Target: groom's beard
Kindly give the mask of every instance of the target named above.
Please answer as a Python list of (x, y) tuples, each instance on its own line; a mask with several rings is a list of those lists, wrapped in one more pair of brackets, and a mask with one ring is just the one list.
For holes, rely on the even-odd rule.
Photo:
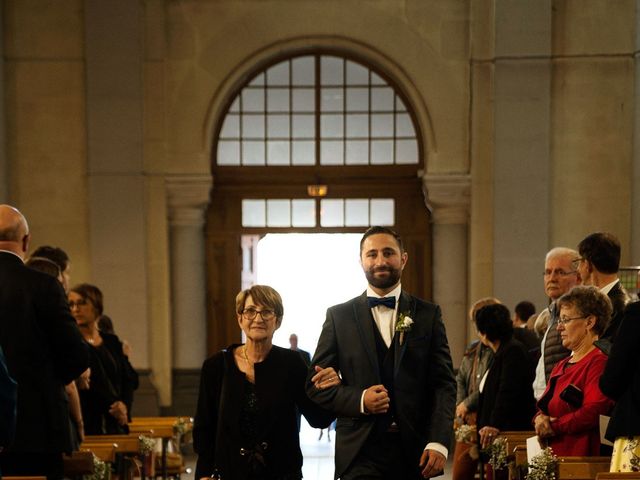
[[(370, 285), (377, 288), (383, 289), (387, 289), (397, 284), (401, 277), (402, 270), (391, 267), (373, 267), (365, 271), (365, 275)], [(388, 275), (384, 277), (378, 277), (374, 274), (377, 272), (388, 272)]]

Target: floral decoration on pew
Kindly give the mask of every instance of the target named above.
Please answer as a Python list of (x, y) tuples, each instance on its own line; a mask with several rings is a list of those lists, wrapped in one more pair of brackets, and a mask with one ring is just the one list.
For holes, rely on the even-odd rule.
[(556, 476), (558, 462), (558, 458), (555, 456), (551, 447), (547, 447), (538, 454), (531, 458), (531, 463), (528, 465), (529, 469), (529, 473), (525, 476), (526, 480), (557, 480), (557, 474)]
[(477, 430), (475, 425), (460, 424), (455, 429), (455, 438), (456, 442), (463, 443), (471, 445), (466, 454), (475, 461), (479, 458), (479, 453), (477, 443)]
[(178, 417), (176, 421), (173, 426), (173, 430), (175, 438), (178, 444), (188, 444), (192, 442), (193, 418), (191, 417)]
[(144, 435), (139, 435), (139, 452), (142, 456), (146, 456), (150, 454), (155, 450), (156, 442), (155, 438), (148, 437)]
[(508, 457), (506, 448), (507, 442), (507, 438), (499, 436), (487, 447), (481, 452), (489, 458), (488, 462), (494, 470), (502, 470), (508, 466)]
[(84, 475), (82, 480), (108, 480), (110, 477), (110, 469), (104, 461), (103, 461), (94, 454), (93, 454), (93, 474), (89, 475)]

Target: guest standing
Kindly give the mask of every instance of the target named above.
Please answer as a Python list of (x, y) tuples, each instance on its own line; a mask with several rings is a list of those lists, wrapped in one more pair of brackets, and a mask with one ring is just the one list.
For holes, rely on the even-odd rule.
[(492, 349), (494, 353), (493, 363), (481, 381), (478, 420), (479, 433), (481, 446), (485, 447), (493, 441), (500, 431), (522, 431), (531, 429), (531, 419), (535, 410), (535, 404), (532, 385), (534, 370), (528, 353), (523, 345), (513, 338), (513, 327), (508, 308), (501, 304), (483, 306), (476, 314), (476, 325), (481, 341)]
[(635, 302), (626, 307), (604, 371), (600, 379), (600, 387), (603, 393), (616, 401), (606, 433), (606, 438), (614, 443), (611, 468), (611, 472), (640, 472), (640, 338), (640, 302)]
[(69, 305), (84, 339), (90, 347), (90, 365), (91, 371), (89, 389), (79, 391), (84, 421), (85, 433), (90, 435), (127, 433), (130, 419), (134, 391), (138, 386), (138, 376), (123, 351), (123, 346), (117, 336), (100, 332), (97, 326), (97, 322), (103, 310), (103, 295), (98, 287), (88, 284), (81, 284), (69, 289)]
[(0, 453), (0, 466), (4, 475), (38, 476), (45, 475), (52, 480), (63, 477), (62, 453), (71, 451), (69, 415), (64, 386), (79, 376), (88, 366), (87, 348), (70, 313), (63, 290), (57, 280), (48, 275), (28, 268), (24, 264), (30, 238), (27, 221), (18, 210), (7, 205), (0, 205), (0, 343), (5, 355), (9, 373), (18, 384), (16, 430), (13, 444)]
[[(457, 387), (456, 426), (466, 425), (475, 426), (477, 422), (477, 414), (480, 394), (479, 389), (480, 382), (493, 361), (493, 350), (477, 339), (469, 347), (465, 353), (456, 377)], [(478, 458), (473, 458), (468, 454), (474, 442), (470, 439), (469, 441), (457, 442), (455, 447), (452, 470), (452, 480), (458, 480), (473, 479), (477, 470)], [(476, 301), (470, 309), (469, 317), (476, 331), (475, 317), (478, 310), (487, 305), (500, 303), (496, 298), (488, 297)]]
[(610, 300), (595, 287), (579, 286), (571, 290), (557, 301), (560, 312), (556, 327), (561, 337), (563, 346), (571, 351), (570, 356), (560, 361), (553, 369), (546, 389), (538, 403), (538, 412), (534, 420), (535, 430), (539, 437), (546, 439), (556, 455), (563, 456), (595, 456), (600, 454), (599, 416), (610, 413), (613, 402), (603, 394), (599, 387), (599, 381), (607, 361), (607, 356), (593, 344), (605, 330), (610, 319), (612, 309)]

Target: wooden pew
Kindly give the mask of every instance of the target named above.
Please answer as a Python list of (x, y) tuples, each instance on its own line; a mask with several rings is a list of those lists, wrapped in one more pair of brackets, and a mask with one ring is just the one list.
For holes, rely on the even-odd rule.
[(187, 472), (183, 464), (179, 467), (169, 468), (167, 464), (167, 447), (170, 439), (177, 437), (174, 426), (182, 420), (187, 424), (187, 430), (192, 429), (193, 419), (188, 417), (133, 417), (129, 425), (130, 432), (142, 432), (146, 430), (151, 430), (150, 436), (154, 438), (160, 438), (162, 442), (161, 463), (160, 467), (162, 479), (166, 479), (169, 475), (173, 476)]
[[(72, 454), (70, 455), (63, 454), (63, 469), (65, 478), (70, 478), (83, 475), (90, 475), (94, 473), (94, 455), (91, 451), (85, 450), (81, 450), (70, 453)], [(115, 448), (111, 447), (111, 451), (115, 452)]]
[(81, 447), (81, 451), (88, 451), (94, 454), (101, 460), (108, 463), (112, 463), (115, 461), (115, 457), (117, 445), (110, 443), (93, 443), (84, 441)]
[(640, 472), (601, 472), (596, 475), (596, 480), (640, 480)]
[(531, 437), (536, 435), (535, 431), (505, 431), (499, 433), (497, 437), (503, 437), (507, 440), (506, 447), (506, 451), (508, 456), (514, 455), (517, 446), (526, 446), (526, 440)]
[(611, 457), (558, 457), (558, 480), (595, 480), (597, 473), (608, 472), (611, 461)]
[(47, 480), (46, 476), (3, 476), (2, 479), (5, 480)]

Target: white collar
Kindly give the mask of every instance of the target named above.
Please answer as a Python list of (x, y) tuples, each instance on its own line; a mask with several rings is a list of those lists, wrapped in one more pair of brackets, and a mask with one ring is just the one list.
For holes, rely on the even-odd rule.
[(608, 294), (611, 290), (619, 281), (620, 280), (616, 278), (614, 281), (606, 285), (600, 289), (601, 293), (608, 295)]
[[(399, 299), (399, 298), (401, 291), (401, 284), (399, 283), (392, 291), (387, 293), (384, 297), (389, 297), (394, 296), (396, 299), (396, 303)], [(367, 288), (367, 296), (370, 296), (378, 298), (384, 298), (379, 295), (372, 289), (370, 285), (368, 285)]]

